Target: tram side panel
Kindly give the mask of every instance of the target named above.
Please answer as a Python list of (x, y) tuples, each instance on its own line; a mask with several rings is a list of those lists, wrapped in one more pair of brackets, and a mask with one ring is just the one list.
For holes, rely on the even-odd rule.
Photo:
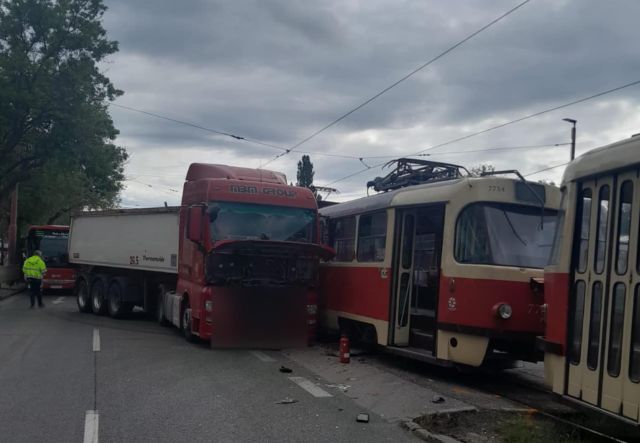
[(372, 215), (368, 214), (350, 215), (341, 219), (352, 218), (352, 236), (346, 251), (342, 250), (332, 262), (321, 264), (320, 273), (320, 293), (318, 303), (320, 325), (323, 330), (337, 332), (346, 332), (344, 321), (348, 321), (351, 326), (355, 325), (372, 327), (375, 331), (375, 340), (377, 344), (384, 346), (388, 345), (390, 305), (389, 300), (393, 278), (391, 271), (392, 250), (394, 230), (395, 212), (391, 209), (374, 211), (373, 214), (386, 214), (384, 250), (378, 260), (358, 260), (356, 236), (362, 237), (362, 233), (358, 228), (362, 217)]

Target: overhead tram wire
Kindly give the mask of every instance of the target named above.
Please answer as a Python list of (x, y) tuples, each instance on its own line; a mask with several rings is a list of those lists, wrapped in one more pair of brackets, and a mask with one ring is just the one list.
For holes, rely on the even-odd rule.
[(568, 165), (571, 162), (566, 162), (564, 163), (548, 167), (534, 172), (523, 175), (525, 177), (531, 176), (543, 172), (557, 168)]
[(243, 136), (236, 135), (231, 133), (206, 127), (193, 123), (169, 117), (159, 114), (131, 107), (113, 103), (108, 104), (112, 106), (139, 113), (159, 119), (169, 121), (202, 130), (204, 131), (231, 138), (235, 140), (243, 141), (277, 150), (287, 151), (287, 148), (282, 147)]
[(362, 108), (406, 80), (464, 44), (465, 43), (519, 9), (532, 0), (525, 0), (517, 5), (456, 43), (396, 81), (358, 105), (340, 116), (328, 124), (314, 132), (284, 152), (277, 155), (273, 158), (267, 161), (263, 166), (267, 165), (281, 157), (290, 153), (328, 129)]
[[(109, 105), (145, 115), (155, 118), (165, 120), (220, 135), (233, 138), (233, 139), (283, 151), (288, 151), (288, 148), (267, 143), (254, 139), (206, 127), (186, 121), (177, 119), (156, 113), (123, 105), (111, 103)], [(310, 151), (297, 151), (301, 153), (337, 158), (352, 159), (358, 160), (361, 157), (338, 154)]]
[[(546, 144), (518, 146), (502, 147), (494, 147), (457, 151), (448, 151), (429, 154), (423, 154), (413, 155), (414, 156), (435, 156), (455, 154), (461, 154), (482, 152), (497, 151), (523, 150), (543, 148), (558, 147), (572, 144), (569, 142), (565, 143)], [(387, 155), (385, 156), (373, 156), (361, 157), (365, 159), (388, 158), (397, 158), (399, 155)], [(407, 157), (411, 157), (411, 154)]]
[[(461, 141), (495, 130), (517, 123), (548, 113), (581, 103), (640, 84), (640, 79), (614, 88), (603, 91), (560, 105), (515, 119), (502, 124), (496, 125), (480, 131), (450, 140), (410, 154), (405, 155), (406, 157), (417, 156), (425, 152)], [(365, 172), (368, 170), (378, 168), (388, 163), (386, 161), (373, 165), (369, 168), (361, 170), (326, 184), (326, 186), (330, 186), (334, 184)]]

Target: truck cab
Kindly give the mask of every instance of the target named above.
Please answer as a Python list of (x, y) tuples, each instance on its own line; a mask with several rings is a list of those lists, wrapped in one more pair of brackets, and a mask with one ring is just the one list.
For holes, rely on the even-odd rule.
[(331, 257), (333, 251), (319, 245), (319, 226), (316, 199), (309, 189), (289, 186), (283, 174), (271, 171), (197, 163), (191, 165), (187, 174), (180, 211), (178, 270), (178, 284), (168, 306), (173, 322), (181, 327), (187, 337), (198, 336), (211, 339), (213, 347), (238, 347), (250, 342), (255, 346), (273, 347), (294, 346), (308, 343), (315, 336), (317, 306), (318, 260)]

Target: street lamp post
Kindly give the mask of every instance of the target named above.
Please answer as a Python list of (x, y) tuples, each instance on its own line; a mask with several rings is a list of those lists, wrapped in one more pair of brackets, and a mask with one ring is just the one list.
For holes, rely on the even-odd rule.
[(571, 144), (571, 151), (570, 160), (574, 160), (575, 156), (576, 133), (576, 126), (577, 120), (568, 118), (565, 118), (562, 120), (573, 124), (571, 134), (572, 139)]

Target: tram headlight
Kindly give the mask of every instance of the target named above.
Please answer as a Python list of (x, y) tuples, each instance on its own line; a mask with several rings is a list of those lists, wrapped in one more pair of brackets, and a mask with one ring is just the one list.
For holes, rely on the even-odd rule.
[(512, 314), (512, 308), (509, 304), (503, 303), (497, 307), (497, 313), (498, 317), (505, 320), (511, 318)]

